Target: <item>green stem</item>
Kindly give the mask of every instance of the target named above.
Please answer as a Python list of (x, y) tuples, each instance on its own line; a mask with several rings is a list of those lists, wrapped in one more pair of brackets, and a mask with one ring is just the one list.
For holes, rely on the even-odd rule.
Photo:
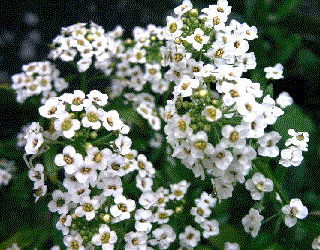
[(117, 134), (118, 132), (119, 131), (115, 130), (113, 131), (107, 135), (93, 142), (92, 143), (93, 146), (101, 145), (105, 145), (106, 144), (110, 141), (111, 137)]
[(86, 76), (86, 72), (81, 72), (83, 73), (80, 73), (81, 79), (80, 88), (86, 95), (88, 90), (87, 88), (88, 82)]
[(275, 191), (278, 193), (281, 199), (284, 204), (289, 204), (289, 199), (285, 193), (282, 187), (282, 186), (275, 177), (269, 168), (269, 166), (263, 164), (260, 159), (257, 158), (253, 160), (253, 164), (257, 167), (259, 171), (265, 175), (265, 176), (273, 181)]
[(270, 217), (266, 219), (262, 222), (262, 225), (266, 223), (274, 218), (278, 217), (280, 215), (277, 213), (275, 214)]
[(48, 141), (52, 144), (59, 144), (64, 146), (68, 146), (69, 144), (68, 143), (55, 140), (52, 140), (52, 139), (48, 137), (44, 137), (44, 139)]

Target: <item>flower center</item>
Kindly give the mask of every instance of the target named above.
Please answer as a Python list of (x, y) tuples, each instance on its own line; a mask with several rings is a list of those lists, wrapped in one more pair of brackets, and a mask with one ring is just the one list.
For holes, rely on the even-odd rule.
[(222, 58), (222, 57), (224, 53), (223, 49), (218, 49), (215, 54), (215, 57), (218, 58)]
[(207, 147), (207, 142), (201, 140), (199, 141), (198, 141), (194, 143), (194, 147), (198, 149), (203, 150)]
[(208, 115), (211, 119), (215, 119), (216, 117), (216, 109), (212, 108), (209, 108), (207, 109)]
[(70, 248), (75, 250), (79, 249), (79, 245), (77, 241), (76, 240), (72, 240), (70, 243)]
[(57, 110), (57, 108), (58, 107), (55, 106), (51, 107), (47, 114), (50, 115), (54, 114)]
[(220, 19), (218, 17), (214, 17), (213, 20), (213, 25), (218, 25), (220, 23)]
[(151, 75), (155, 75), (157, 72), (157, 70), (155, 69), (149, 69), (149, 74)]
[(90, 123), (91, 122), (97, 122), (98, 120), (98, 115), (97, 117), (96, 113), (92, 112), (89, 112), (87, 115), (87, 117)]
[(61, 207), (65, 204), (65, 200), (63, 198), (59, 198), (56, 202), (57, 207)]
[(133, 238), (135, 239), (132, 239), (132, 244), (134, 245), (138, 245), (139, 244), (139, 240), (137, 238)]
[(72, 104), (77, 106), (82, 104), (83, 103), (83, 99), (79, 97), (75, 97), (72, 102)]
[(187, 81), (186, 83), (182, 83), (181, 88), (181, 90), (186, 90), (189, 85), (189, 84)]
[(108, 243), (110, 238), (110, 234), (108, 233), (104, 233), (101, 237), (101, 242), (104, 244)]
[(174, 57), (177, 62), (179, 62), (183, 59), (183, 55), (179, 54), (175, 54)]
[(118, 209), (122, 211), (122, 212), (126, 212), (127, 210), (127, 206), (124, 204), (120, 203), (119, 205), (118, 203)]
[(181, 196), (182, 195), (182, 191), (180, 190), (175, 190), (174, 193), (175, 196)]
[(198, 43), (202, 44), (203, 40), (202, 36), (198, 34), (199, 35), (195, 35), (194, 38), (194, 40)]
[(99, 153), (101, 152), (97, 153), (94, 155), (94, 161), (97, 163), (101, 162), (102, 158), (101, 154)]
[(91, 168), (87, 167), (82, 167), (80, 170), (81, 173), (86, 174), (90, 173), (91, 172)]
[(237, 91), (234, 89), (230, 90), (229, 92), (231, 96), (231, 97), (236, 98), (234, 97), (239, 97), (239, 95), (238, 91)]
[(230, 133), (229, 140), (232, 142), (236, 142), (239, 138), (239, 133), (235, 131), (234, 131)]
[(239, 48), (240, 47), (240, 43), (241, 42), (238, 41), (234, 42), (234, 46), (235, 48)]
[(204, 212), (202, 208), (197, 208), (197, 214), (200, 214), (198, 215), (203, 216), (204, 214)]
[(177, 24), (175, 23), (171, 23), (169, 26), (169, 30), (172, 34), (173, 33), (177, 30)]
[(145, 169), (145, 165), (142, 161), (138, 161), (138, 165), (140, 169)]
[(164, 219), (168, 218), (168, 215), (165, 213), (159, 213), (158, 218), (160, 219)]
[(120, 164), (114, 163), (112, 165), (111, 163), (111, 168), (116, 171), (118, 171), (120, 168)]
[(67, 131), (71, 129), (72, 125), (71, 119), (70, 118), (66, 118), (62, 123), (61, 128), (63, 131)]
[(178, 127), (181, 131), (185, 132), (186, 130), (186, 124), (184, 120), (182, 119), (181, 118), (178, 122)]
[(63, 157), (64, 161), (68, 164), (72, 164), (73, 163), (73, 159), (68, 155), (64, 155)]
[(93, 206), (92, 205), (88, 203), (84, 203), (82, 206), (82, 209), (86, 212), (91, 212), (93, 210)]
[(262, 182), (259, 183), (255, 186), (256, 188), (259, 192), (263, 192), (265, 187), (264, 183)]

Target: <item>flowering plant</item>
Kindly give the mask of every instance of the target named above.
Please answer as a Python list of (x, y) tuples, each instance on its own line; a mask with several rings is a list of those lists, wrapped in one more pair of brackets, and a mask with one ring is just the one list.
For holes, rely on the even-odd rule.
[[(232, 9), (226, 0), (222, 0), (201, 10), (195, 9), (189, 0), (184, 0), (167, 19), (166, 27), (150, 25), (146, 28), (134, 27), (132, 39), (123, 39), (120, 25), (108, 32), (95, 23), (79, 23), (62, 29), (50, 46), (49, 61), (29, 63), (21, 68), (23, 72), (12, 76), (12, 88), (17, 92), (17, 101), (22, 103), (31, 99), (38, 106), (39, 120), (28, 125), (19, 136), (18, 146), (25, 148), (23, 158), (28, 168), (28, 177), (33, 183), (33, 195), (36, 203), (44, 203), (50, 212), (52, 227), (46, 226), (46, 232), (39, 241), (31, 237), (24, 241), (22, 237), (14, 237), (3, 243), (4, 249), (41, 248), (48, 238), (53, 237), (53, 249), (202, 249), (260, 249), (264, 248), (281, 249), (289, 243), (276, 236), (280, 229), (292, 234), (291, 228), (304, 231), (299, 237), (304, 237), (314, 249), (320, 249), (318, 223), (305, 217), (312, 214), (299, 198), (289, 196), (282, 184), (286, 169), (302, 164), (304, 151), (308, 151), (309, 133), (291, 128), (285, 131), (287, 140), (278, 128), (293, 102), (292, 98), (285, 92), (273, 99), (273, 87), (266, 79), (282, 79), (284, 67), (280, 64), (264, 68), (266, 82), (260, 83), (250, 79), (250, 71), (257, 68), (255, 53), (249, 52), (250, 42), (259, 37), (257, 28), (235, 20), (227, 21)], [(243, 215), (238, 214), (237, 199), (249, 205)], [(7, 184), (12, 175), (5, 169), (1, 176), (1, 183)], [(41, 234), (42, 226), (31, 232), (32, 237)], [(275, 239), (271, 239), (266, 225), (271, 228)], [(91, 88), (98, 81), (98, 89)], [(299, 240), (289, 242), (292, 247)]]

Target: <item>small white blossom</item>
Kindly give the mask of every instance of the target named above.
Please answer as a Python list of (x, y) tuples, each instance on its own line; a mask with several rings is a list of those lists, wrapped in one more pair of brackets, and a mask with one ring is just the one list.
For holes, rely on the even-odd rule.
[(264, 218), (262, 215), (260, 215), (258, 210), (251, 208), (249, 212), (246, 216), (242, 218), (242, 223), (246, 232), (252, 234), (250, 235), (254, 238), (257, 236), (261, 226), (261, 223)]
[(308, 215), (308, 211), (307, 207), (303, 205), (300, 199), (294, 198), (296, 199), (291, 199), (289, 204), (282, 207), (282, 211), (285, 215), (285, 223), (288, 227), (292, 227), (297, 223), (297, 219), (303, 219)]

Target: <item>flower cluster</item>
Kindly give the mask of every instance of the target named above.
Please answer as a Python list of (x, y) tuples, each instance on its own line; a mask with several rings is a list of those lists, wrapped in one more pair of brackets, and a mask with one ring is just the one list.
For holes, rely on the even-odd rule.
[(12, 76), (12, 88), (16, 91), (17, 97), (17, 101), (22, 104), (26, 99), (32, 96), (42, 94), (41, 104), (45, 104), (46, 100), (53, 96), (57, 96), (57, 94), (68, 88), (69, 84), (65, 80), (64, 78), (60, 77), (59, 78), (60, 72), (54, 65), (48, 61), (43, 62), (33, 62), (22, 66), (22, 73), (16, 74)]
[[(193, 249), (211, 237), (219, 235), (221, 220), (215, 210), (224, 200), (232, 197), (238, 183), (245, 186), (248, 197), (257, 202), (241, 220), (244, 230), (254, 238), (258, 235), (265, 216), (261, 214), (267, 201), (275, 199), (276, 216), (281, 217), (289, 228), (308, 215), (308, 210), (299, 199), (288, 199), (274, 176), (264, 164), (275, 163), (279, 168), (299, 165), (303, 159), (302, 152), (308, 150), (309, 134), (289, 129), (288, 133), (291, 137), (284, 143), (286, 148), (280, 151), (281, 135), (272, 127), (293, 99), (284, 91), (275, 101), (266, 91), (264, 86), (245, 77), (246, 72), (256, 68), (255, 54), (249, 51), (249, 42), (257, 37), (257, 28), (234, 20), (227, 23), (231, 8), (226, 0), (222, 0), (199, 11), (194, 8), (190, 0), (184, 0), (181, 5), (175, 8), (173, 17), (168, 15), (166, 27), (147, 26), (134, 28), (133, 39), (122, 40), (123, 29), (119, 26), (109, 33), (93, 22), (89, 24), (79, 23), (62, 29), (60, 35), (54, 39), (49, 58), (66, 62), (76, 67), (81, 79), (81, 89), (59, 96), (51, 91), (53, 81), (57, 93), (63, 90), (69, 85), (58, 77), (59, 71), (48, 62), (23, 65), (23, 73), (13, 76), (14, 86), (21, 102), (31, 95), (43, 93), (42, 104), (39, 108), (40, 122), (34, 122), (24, 127), (18, 138), (18, 145), (25, 148), (24, 159), (29, 168), (28, 176), (34, 183), (34, 194), (36, 201), (52, 191), (52, 200), (47, 204), (50, 211), (59, 215), (55, 226), (64, 235), (63, 242), (66, 249), (168, 249), (174, 247), (181, 249)], [(115, 107), (119, 100), (130, 105), (150, 126), (152, 138), (148, 141), (151, 147), (144, 151), (134, 147), (135, 140), (140, 135), (128, 133), (134, 130), (134, 121), (125, 124)], [(90, 84), (94, 79), (109, 79), (111, 85), (106, 94), (96, 90), (87, 91)], [(282, 79), (283, 68), (281, 64), (264, 69), (267, 79)], [(226, 242), (223, 249), (241, 249), (238, 243)], [(100, 72), (91, 77), (90, 66)], [(318, 247), (319, 238), (315, 238), (313, 248)], [(6, 183), (10, 176), (3, 175), (2, 182)], [(38, 157), (38, 163), (32, 163)]]

